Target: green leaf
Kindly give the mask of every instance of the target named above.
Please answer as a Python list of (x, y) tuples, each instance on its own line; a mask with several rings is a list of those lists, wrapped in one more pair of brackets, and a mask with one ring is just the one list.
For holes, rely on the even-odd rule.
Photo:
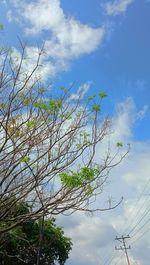
[(82, 179), (87, 180), (93, 180), (94, 177), (99, 174), (99, 171), (97, 169), (93, 168), (83, 167), (85, 168), (81, 168), (80, 173), (80, 174), (82, 178)]
[(64, 112), (66, 113), (60, 114), (60, 116), (61, 118), (67, 120), (68, 120), (72, 119), (72, 117), (70, 113), (68, 112)]
[(77, 149), (81, 149), (82, 148), (82, 144), (76, 144)]
[(59, 88), (61, 89), (59, 90), (63, 90), (61, 91), (67, 92), (67, 89), (63, 86)]
[(91, 196), (92, 195), (94, 190), (91, 186), (92, 185), (88, 185), (87, 187), (86, 185), (85, 192), (87, 196)]
[(97, 95), (91, 95), (93, 96), (89, 96), (88, 99), (89, 101), (93, 100), (96, 96)]
[(117, 147), (123, 147), (123, 143), (121, 142), (117, 142)]
[(101, 99), (108, 96), (106, 92), (104, 91), (103, 91), (99, 93), (99, 95)]
[(41, 87), (38, 89), (39, 93), (43, 93), (46, 92), (46, 88), (45, 87)]
[(48, 108), (46, 104), (44, 103), (46, 102), (40, 101), (35, 103), (32, 105), (36, 108), (43, 109), (43, 110), (47, 110)]
[(22, 102), (24, 106), (28, 106), (30, 103), (30, 98), (26, 97), (23, 101), (24, 102)]
[(0, 105), (1, 110), (2, 109), (5, 109), (6, 105), (3, 101)]
[(30, 130), (30, 129), (34, 129), (36, 127), (37, 123), (38, 122), (34, 119), (31, 120), (26, 123), (27, 128)]
[(69, 188), (75, 188), (82, 187), (83, 183), (85, 186), (86, 182), (89, 186), (89, 181), (92, 181), (99, 173), (98, 169), (85, 167), (83, 168), (81, 168), (79, 172), (72, 172), (74, 171), (67, 172), (63, 172), (59, 174), (60, 178), (61, 181), (63, 185), (65, 185)]
[(20, 159), (20, 162), (22, 162), (26, 163), (30, 161), (30, 157), (28, 155), (24, 155), (26, 156), (22, 156)]
[(101, 108), (99, 104), (95, 104), (94, 106), (93, 104), (92, 111), (94, 111), (98, 112), (102, 109)]
[(3, 31), (4, 29), (3, 23), (2, 25), (0, 22), (0, 31)]
[(48, 101), (45, 101), (47, 102), (41, 101), (37, 102), (32, 105), (36, 108), (39, 108), (47, 111), (54, 112), (59, 111), (59, 110), (62, 106), (62, 101), (60, 100), (52, 100)]
[(60, 100), (50, 100), (49, 103), (49, 110), (56, 111), (58, 111), (62, 106), (62, 101)]
[(64, 172), (59, 175), (61, 180), (62, 184), (68, 186), (66, 187), (72, 188), (79, 187), (81, 185), (81, 181), (79, 177), (78, 173), (70, 172), (71, 173)]

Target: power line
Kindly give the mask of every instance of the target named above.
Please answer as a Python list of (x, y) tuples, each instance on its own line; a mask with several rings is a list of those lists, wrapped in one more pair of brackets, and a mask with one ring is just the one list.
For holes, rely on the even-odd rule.
[[(133, 241), (132, 244), (134, 243), (141, 238), (148, 232), (150, 231), (150, 228), (148, 228), (145, 232), (141, 234), (138, 238)], [(142, 230), (142, 229), (145, 225), (147, 223), (150, 221), (150, 219), (148, 220), (147, 221), (138, 231), (138, 232)], [(134, 237), (136, 235), (135, 233)]]
[(122, 243), (122, 246), (118, 247), (115, 247), (116, 250), (123, 250), (126, 256), (127, 262), (128, 265), (130, 265), (130, 262), (127, 250), (131, 248), (130, 245), (128, 248), (126, 245), (126, 239), (129, 239), (130, 238), (129, 234), (128, 236), (123, 236), (119, 238), (120, 237), (116, 237), (116, 241), (117, 240)]
[[(122, 258), (124, 254), (123, 252), (122, 256), (121, 254), (119, 258), (118, 256), (118, 258), (114, 265), (118, 265), (118, 263)], [(111, 265), (111, 264), (110, 263), (110, 265)]]
[(107, 258), (103, 265), (107, 265), (111, 264), (111, 262), (113, 259), (115, 255), (115, 253), (113, 251), (112, 254), (108, 257)]
[[(142, 221), (147, 215), (150, 211), (150, 207), (148, 210), (149, 211), (144, 211), (144, 215), (142, 216), (141, 217), (133, 227), (130, 231), (129, 234), (131, 234), (135, 229)], [(148, 221), (150, 220), (149, 218)], [(147, 223), (147, 222), (146, 221), (146, 223)]]
[[(143, 202), (141, 201), (142, 197), (147, 189), (150, 183), (150, 177), (146, 182), (142, 191), (136, 201), (131, 215), (130, 216), (130, 221), (127, 228), (123, 231), (127, 231), (130, 227), (131, 228), (129, 233), (127, 234), (131, 234), (142, 221), (147, 215), (150, 211), (150, 209), (149, 208), (147, 212), (145, 209), (144, 214), (143, 214), (140, 216), (142, 210), (147, 200), (147, 198), (144, 198)], [(116, 237), (116, 240), (118, 240), (124, 245), (121, 247), (115, 249), (120, 250), (118, 249), (124, 250), (127, 259), (128, 265), (130, 265), (130, 263), (127, 251), (131, 247), (126, 247), (126, 244), (125, 239), (130, 238), (129, 236), (125, 237), (122, 236), (121, 238)], [(114, 257), (114, 253), (112, 252), (111, 256), (105, 261), (104, 265), (111, 265), (111, 263)], [(138, 229), (131, 237), (136, 236), (137, 233), (142, 230), (145, 225), (150, 221), (150, 219), (146, 221), (143, 226)], [(142, 238), (145, 233), (150, 230), (146, 230), (142, 235), (134, 240), (133, 243)], [(114, 265), (117, 265), (120, 258), (119, 259)], [(138, 205), (140, 207), (137, 207), (137, 203)], [(136, 221), (135, 218), (135, 214), (136, 216)], [(134, 222), (134, 226), (130, 226), (133, 225)], [(122, 253), (121, 258), (123, 255)]]
[[(147, 199), (148, 198), (145, 198), (141, 206), (137, 207), (138, 203), (141, 201), (142, 197), (143, 196), (145, 191), (148, 187), (150, 183), (150, 177), (146, 182), (143, 189), (138, 198), (136, 202), (135, 203), (134, 207), (130, 216), (130, 221), (126, 229), (125, 228), (123, 232), (121, 233), (125, 234), (123, 233), (127, 233), (128, 229), (132, 226), (131, 225), (135, 220), (135, 214), (137, 218), (138, 215), (139, 217), (140, 212), (141, 214), (141, 208), (142, 210), (144, 206)], [(136, 214), (137, 212), (137, 216)]]

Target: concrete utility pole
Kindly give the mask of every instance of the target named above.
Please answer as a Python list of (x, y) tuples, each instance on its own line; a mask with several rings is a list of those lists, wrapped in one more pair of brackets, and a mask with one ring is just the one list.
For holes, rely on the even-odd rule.
[(129, 234), (128, 236), (124, 236), (120, 237), (120, 238), (116, 236), (115, 240), (117, 240), (123, 244), (123, 246), (118, 247), (120, 248), (116, 247), (114, 248), (117, 250), (123, 250), (125, 253), (128, 265), (131, 265), (129, 259), (129, 257), (127, 251), (127, 250), (132, 248), (129, 246), (130, 247), (126, 247), (126, 241), (125, 240), (130, 238)]

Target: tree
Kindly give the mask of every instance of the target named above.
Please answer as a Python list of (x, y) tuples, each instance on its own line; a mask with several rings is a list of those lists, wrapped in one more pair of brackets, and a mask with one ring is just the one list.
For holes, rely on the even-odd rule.
[[(70, 238), (64, 236), (63, 230), (55, 225), (55, 220), (49, 218), (45, 220), (40, 219), (39, 221), (32, 221), (30, 220), (14, 228), (10, 231), (6, 232), (1, 236), (0, 241), (0, 264), (5, 265), (21, 265), (25, 264), (32, 265), (36, 264), (45, 265), (49, 265), (58, 264), (63, 265), (67, 259), (72, 245)], [(23, 201), (16, 204), (16, 208), (11, 211), (11, 216), (17, 216), (21, 213), (27, 213), (31, 212), (30, 207)], [(8, 226), (7, 222), (2, 222), (4, 223), (0, 223), (0, 226)], [(37, 261), (39, 256), (39, 264)]]
[[(69, 214), (77, 210), (89, 211), (102, 210), (107, 209), (95, 209), (91, 207), (91, 203), (95, 201), (97, 195), (101, 193), (108, 177), (110, 170), (114, 167), (119, 164), (128, 152), (128, 150), (121, 154), (120, 149), (123, 144), (117, 144), (115, 153), (110, 153), (110, 148), (106, 149), (105, 155), (97, 164), (94, 160), (97, 146), (111, 131), (111, 119), (107, 117), (104, 119), (101, 113), (102, 101), (108, 95), (104, 92), (100, 92), (97, 96), (91, 96), (86, 99), (82, 100), (82, 93), (77, 100), (73, 100), (71, 94), (71, 87), (67, 89), (63, 87), (56, 92), (52, 93), (46, 87), (42, 85), (39, 75), (39, 69), (41, 69), (41, 57), (44, 51), (39, 49), (35, 66), (31, 69), (27, 70), (27, 65), (26, 50), (22, 44), (22, 53), (14, 57), (15, 51), (7, 49), (1, 49), (0, 70), (0, 179), (0, 222), (5, 221), (11, 225), (5, 227), (1, 227), (0, 233), (3, 233), (28, 220), (34, 220), (50, 214), (54, 216), (61, 213)], [(12, 216), (10, 221), (10, 215), (11, 209), (24, 199), (32, 208), (32, 212), (22, 213), (16, 216)], [(108, 206), (108, 210), (117, 206), (114, 204), (112, 207)]]

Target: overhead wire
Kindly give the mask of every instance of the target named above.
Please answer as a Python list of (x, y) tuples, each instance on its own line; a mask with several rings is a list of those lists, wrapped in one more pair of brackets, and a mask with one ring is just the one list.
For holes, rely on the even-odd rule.
[[(144, 227), (149, 223), (150, 219), (146, 220), (142, 226), (138, 228), (138, 227), (141, 223), (147, 216), (150, 212), (150, 207), (147, 211), (147, 207), (142, 213), (142, 209), (145, 208), (146, 202), (147, 202), (147, 198), (146, 196), (142, 202), (142, 199), (145, 192), (148, 188), (150, 183), (150, 177), (146, 182), (143, 189), (135, 203), (134, 206), (132, 213), (130, 216), (130, 218), (128, 226), (124, 229), (123, 234), (129, 230), (130, 231), (126, 234), (132, 235), (130, 234), (133, 233), (131, 239), (135, 237), (135, 240), (131, 241), (131, 244), (133, 244), (142, 238), (150, 229), (148, 229), (142, 233), (142, 234), (137, 237), (138, 233), (143, 230)], [(111, 263), (108, 265), (118, 265), (118, 263), (120, 259), (125, 254), (122, 254), (122, 255), (117, 261), (115, 264), (111, 264)], [(148, 200), (150, 197), (150, 195), (149, 197)], [(138, 203), (138, 208), (137, 206)], [(135, 217), (136, 215), (136, 219)], [(111, 259), (110, 261), (112, 261)], [(137, 228), (139, 229), (136, 229)]]
[[(136, 223), (129, 232), (130, 235), (137, 227), (144, 219), (150, 212), (150, 208), (149, 207), (148, 211), (144, 211), (144, 213), (139, 220), (138, 219)], [(147, 220), (150, 221), (150, 218)], [(147, 223), (147, 222), (146, 221), (146, 223)], [(132, 236), (133, 236), (133, 235), (132, 234)]]
[(150, 232), (150, 228), (149, 228), (141, 234), (138, 238), (134, 238), (136, 239), (131, 243), (134, 244), (135, 243), (140, 239), (148, 232)]
[[(146, 225), (150, 222), (150, 218), (148, 218), (139, 228), (139, 226), (146, 218), (150, 212), (150, 208), (147, 209), (147, 205), (146, 204), (147, 200), (147, 196), (146, 199), (145, 197), (140, 208), (140, 211), (138, 207), (134, 208), (134, 212), (132, 214), (132, 218), (130, 220), (130, 225), (124, 230), (127, 231), (130, 227), (130, 231), (128, 233), (131, 237), (131, 242), (130, 242), (132, 245), (139, 241), (142, 237), (143, 238), (146, 233), (150, 232), (150, 228), (147, 229), (143, 231), (144, 228), (148, 226)], [(146, 183), (143, 190), (142, 191), (139, 197), (137, 202), (140, 202), (142, 198), (143, 194), (144, 196), (144, 191), (147, 189), (150, 182), (150, 178)], [(133, 218), (136, 212), (139, 213), (136, 215), (136, 219), (133, 220)], [(145, 206), (146, 205), (146, 208), (143, 213), (142, 210)], [(132, 226), (131, 228), (131, 223), (132, 219), (134, 222), (133, 221)], [(140, 232), (142, 232), (143, 233), (139, 235)], [(148, 200), (150, 197), (149, 195)]]
[[(150, 214), (150, 207), (147, 211), (147, 209), (145, 209), (141, 216), (141, 211), (144, 207), (147, 200), (147, 197), (144, 198), (143, 203), (142, 200), (143, 196), (145, 191), (148, 189), (150, 182), (150, 177), (146, 182), (143, 189), (138, 198), (136, 202), (135, 203), (132, 213), (130, 216), (130, 220), (128, 225), (127, 228), (125, 228), (122, 234), (125, 234), (128, 230), (130, 231), (126, 234), (132, 235), (131, 234), (134, 230), (135, 232), (132, 236), (131, 238), (136, 237), (137, 233), (139, 233), (145, 226), (150, 220), (149, 218), (138, 230), (135, 230), (148, 214), (149, 212)], [(109, 258), (105, 261), (103, 265), (113, 265), (113, 264), (110, 263), (113, 261), (115, 254), (113, 251)], [(142, 238), (147, 231), (149, 231), (149, 229), (148, 229), (141, 235), (133, 241), (132, 240), (132, 244), (133, 244), (141, 238)], [(116, 265), (117, 265), (119, 261), (122, 257), (124, 255), (123, 253), (114, 265)], [(142, 205), (139, 204), (141, 201)], [(137, 206), (138, 203), (138, 208)], [(136, 220), (135, 218), (136, 215)], [(130, 230), (128, 229), (130, 228)], [(150, 199), (150, 196), (149, 197)]]
[[(138, 225), (140, 224), (143, 219), (148, 213), (149, 211), (150, 213), (150, 208), (148, 212), (147, 210), (146, 213), (144, 210), (144, 216), (141, 217), (139, 221), (138, 219), (137, 221), (133, 227), (128, 234), (132, 234), (130, 233), (133, 232)], [(103, 265), (111, 265), (111, 263), (115, 255), (115, 254), (113, 251), (112, 253), (106, 260)], [(145, 224), (144, 222), (144, 225), (139, 229), (137, 230), (139, 231), (135, 231), (137, 232), (133, 234), (132, 237), (144, 227), (147, 223), (147, 220)], [(114, 264), (115, 265), (117, 265), (118, 262)]]
[(111, 265), (111, 263), (113, 260), (115, 256), (115, 253), (113, 253), (113, 254), (109, 259), (107, 265)]
[[(114, 265), (118, 265), (118, 263), (122, 258), (124, 254), (123, 252), (117, 260), (117, 263), (116, 261)], [(110, 263), (110, 265), (111, 265), (111, 264)], [(113, 265), (113, 264), (112, 263), (112, 265)]]
[(115, 255), (115, 250), (114, 249), (110, 252), (109, 256), (107, 251), (107, 256), (105, 261), (104, 261), (103, 265), (109, 265), (110, 263), (113, 259)]
[[(149, 219), (142, 225), (143, 226), (139, 228), (137, 232), (132, 236), (135, 237), (137, 233), (141, 231), (145, 226), (148, 222), (149, 224), (150, 219)], [(150, 231), (150, 227), (149, 229), (146, 231)], [(133, 242), (132, 243), (133, 245)]]
[[(136, 220), (137, 218), (141, 212), (141, 210), (144, 206), (147, 199), (146, 197), (145, 197), (143, 202), (141, 206), (139, 204), (139, 207), (137, 206), (141, 200), (143, 195), (144, 195), (145, 190), (147, 189), (150, 183), (150, 177), (146, 182), (143, 189), (138, 198), (136, 202), (135, 203), (133, 210), (130, 216), (130, 220), (128, 225), (122, 233), (122, 234), (126, 234), (129, 229), (133, 224), (135, 220), (135, 216), (136, 216)], [(137, 216), (136, 214), (137, 212)]]

